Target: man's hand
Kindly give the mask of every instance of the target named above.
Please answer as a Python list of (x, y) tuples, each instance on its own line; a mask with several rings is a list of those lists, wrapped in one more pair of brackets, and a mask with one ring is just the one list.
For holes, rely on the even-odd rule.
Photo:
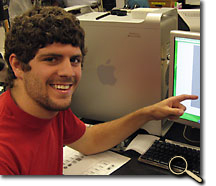
[(191, 99), (192, 100), (198, 99), (198, 96), (194, 95), (181, 95), (177, 96), (171, 97), (153, 105), (149, 106), (149, 107), (151, 111), (151, 115), (154, 120), (161, 120), (166, 118), (173, 119), (177, 119), (183, 114), (186, 109), (186, 107), (179, 102), (181, 102), (185, 100)]

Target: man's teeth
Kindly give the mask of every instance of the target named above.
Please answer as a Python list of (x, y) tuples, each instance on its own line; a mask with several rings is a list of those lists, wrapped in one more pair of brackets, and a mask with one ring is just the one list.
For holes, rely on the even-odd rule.
[(54, 85), (52, 86), (56, 89), (66, 90), (70, 88), (70, 85)]

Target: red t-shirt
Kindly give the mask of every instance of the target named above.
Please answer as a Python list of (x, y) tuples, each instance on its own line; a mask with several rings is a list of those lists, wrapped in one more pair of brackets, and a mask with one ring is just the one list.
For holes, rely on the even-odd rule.
[(12, 175), (10, 174), (19, 175), (57, 175), (62, 174), (63, 160), (63, 144), (69, 144), (79, 139), (84, 133), (86, 128), (84, 123), (75, 116), (70, 109), (64, 111), (60, 111), (57, 116), (51, 119), (41, 119), (28, 114), (19, 108), (15, 103), (12, 98), (9, 90), (0, 95), (0, 175)]

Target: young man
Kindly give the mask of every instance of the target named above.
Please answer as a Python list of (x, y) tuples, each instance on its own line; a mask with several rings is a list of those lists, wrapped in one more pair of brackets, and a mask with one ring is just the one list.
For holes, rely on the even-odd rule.
[(104, 151), (115, 146), (134, 132), (147, 122), (151, 120), (160, 120), (169, 117), (178, 118), (186, 109), (180, 102), (186, 99), (197, 99), (197, 96), (185, 95), (170, 98), (154, 105), (143, 108), (116, 120), (86, 128), (85, 124), (76, 117), (69, 108), (71, 103), (73, 93), (77, 87), (80, 81), (83, 61), (85, 55), (84, 32), (80, 26), (78, 20), (72, 15), (57, 7), (38, 7), (14, 19), (14, 21), (5, 41), (5, 58), (9, 66), (7, 82), (10, 88), (0, 96), (0, 174), (3, 175), (28, 175), (51, 175), (62, 174), (63, 152), (63, 145), (67, 145), (79, 151), (84, 154), (92, 154)]

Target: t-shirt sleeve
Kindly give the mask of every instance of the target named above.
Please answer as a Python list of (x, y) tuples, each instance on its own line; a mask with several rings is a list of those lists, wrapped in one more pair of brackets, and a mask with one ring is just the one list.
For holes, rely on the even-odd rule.
[(69, 110), (65, 111), (64, 123), (63, 136), (63, 142), (65, 145), (68, 144), (72, 143), (78, 140), (84, 134), (86, 129), (86, 125), (79, 119), (75, 116), (71, 110), (72, 109), (67, 109)]

